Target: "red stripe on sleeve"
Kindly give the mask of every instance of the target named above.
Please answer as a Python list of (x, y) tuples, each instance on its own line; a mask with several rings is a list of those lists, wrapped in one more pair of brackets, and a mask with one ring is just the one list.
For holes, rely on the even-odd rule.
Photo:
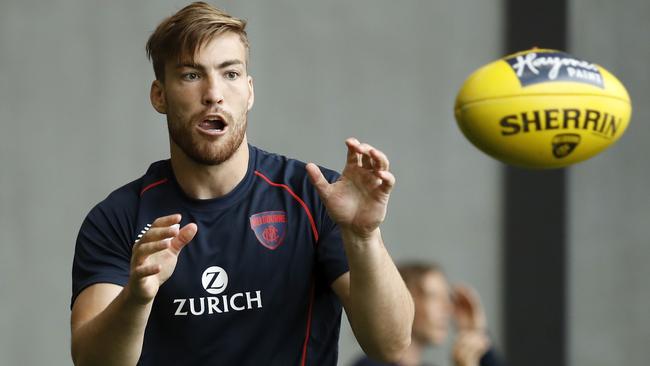
[(152, 183), (148, 185), (141, 190), (140, 195), (141, 196), (148, 190), (154, 187), (167, 182), (169, 178), (165, 178), (158, 181)]

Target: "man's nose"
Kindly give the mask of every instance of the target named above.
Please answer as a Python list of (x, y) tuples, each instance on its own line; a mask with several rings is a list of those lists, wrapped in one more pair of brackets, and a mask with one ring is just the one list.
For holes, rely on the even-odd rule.
[(219, 104), (223, 103), (223, 87), (215, 78), (211, 77), (206, 80), (205, 89), (203, 95), (203, 99), (202, 101), (204, 105), (208, 105)]

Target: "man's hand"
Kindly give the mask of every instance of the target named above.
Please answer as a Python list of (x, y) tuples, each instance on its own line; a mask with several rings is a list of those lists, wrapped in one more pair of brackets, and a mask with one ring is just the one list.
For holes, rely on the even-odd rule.
[(367, 238), (371, 236), (385, 218), (389, 196), (395, 182), (395, 178), (389, 171), (389, 162), (386, 156), (382, 152), (367, 144), (361, 143), (356, 139), (350, 138), (345, 141), (348, 149), (346, 165), (339, 180), (333, 184), (329, 184), (315, 164), (311, 163), (307, 165), (307, 171), (311, 180), (324, 203), (332, 219), (343, 229), (348, 229), (361, 238)]
[(481, 357), (486, 353), (490, 345), (489, 339), (484, 332), (476, 331), (461, 331), (458, 335), (454, 343), (452, 355), (454, 364), (456, 366), (479, 366)]
[(130, 274), (129, 281), (125, 289), (134, 300), (143, 304), (151, 302), (157, 293), (159, 288), (171, 275), (174, 271), (179, 253), (194, 237), (198, 229), (195, 223), (190, 223), (180, 229), (181, 214), (175, 214), (156, 219), (150, 228), (141, 239), (134, 244), (132, 253)]
[(458, 285), (454, 287), (453, 299), (454, 301), (454, 315), (457, 327), (459, 331), (478, 331), (485, 332), (487, 327), (485, 314), (480, 301), (480, 297), (474, 289), (468, 286)]
[(453, 360), (455, 366), (478, 366), (481, 358), (488, 350), (490, 346), (490, 341), (486, 331), (486, 318), (480, 301), (480, 297), (474, 289), (468, 286), (456, 285), (453, 290), (454, 310), (455, 323), (458, 330), (458, 335), (454, 342), (453, 351)]

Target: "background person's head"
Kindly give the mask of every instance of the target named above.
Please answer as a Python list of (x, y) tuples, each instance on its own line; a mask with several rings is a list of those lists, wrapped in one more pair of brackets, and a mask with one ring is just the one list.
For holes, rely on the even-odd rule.
[(412, 335), (413, 341), (422, 344), (438, 345), (444, 342), (447, 336), (453, 309), (448, 281), (440, 267), (432, 263), (420, 263), (411, 262), (400, 264), (399, 270), (413, 298), (415, 306), (415, 314)]

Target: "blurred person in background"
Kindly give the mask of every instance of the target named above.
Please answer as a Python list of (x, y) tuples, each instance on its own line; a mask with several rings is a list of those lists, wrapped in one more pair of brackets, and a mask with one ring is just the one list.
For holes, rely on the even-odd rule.
[(457, 329), (456, 336), (453, 341), (452, 362), (454, 366), (500, 366), (504, 364), (497, 355), (488, 336), (486, 318), (477, 292), (469, 286), (457, 285), (452, 289), (441, 267), (434, 263), (409, 262), (399, 265), (399, 271), (413, 297), (415, 308), (415, 316), (412, 331), (412, 340), (411, 344), (400, 361), (392, 364), (381, 363), (365, 356), (357, 361), (353, 366), (383, 366), (387, 365), (404, 366), (427, 366), (421, 360), (426, 347), (442, 345), (447, 339), (450, 325), (453, 321)]

